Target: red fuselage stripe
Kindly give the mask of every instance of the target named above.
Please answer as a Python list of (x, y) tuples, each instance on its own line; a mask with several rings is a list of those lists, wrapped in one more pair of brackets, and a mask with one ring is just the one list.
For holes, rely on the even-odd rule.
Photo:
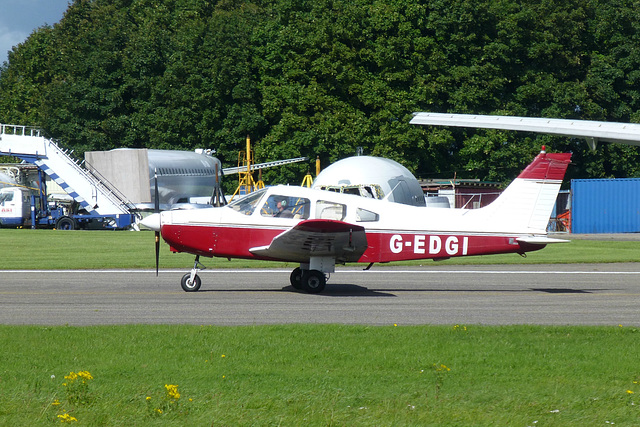
[[(358, 262), (366, 263), (424, 259), (437, 259), (461, 256), (506, 253), (518, 253), (540, 249), (545, 246), (519, 243), (516, 236), (487, 235), (436, 234), (409, 232), (368, 232), (367, 237), (368, 247)], [(220, 257), (258, 259), (263, 259), (251, 253), (249, 249), (256, 247), (269, 245), (274, 238), (287, 229), (239, 227), (228, 227), (197, 225), (162, 225), (162, 236), (175, 252), (188, 252), (209, 257)]]

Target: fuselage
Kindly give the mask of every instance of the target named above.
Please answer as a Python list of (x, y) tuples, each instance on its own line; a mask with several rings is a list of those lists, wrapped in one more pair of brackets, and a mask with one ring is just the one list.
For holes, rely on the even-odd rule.
[[(443, 259), (459, 256), (505, 253), (521, 253), (542, 248), (545, 244), (534, 244), (517, 241), (520, 237), (546, 233), (542, 230), (527, 230), (504, 221), (489, 221), (494, 214), (488, 210), (447, 209), (410, 206), (357, 196), (299, 187), (277, 186), (254, 193), (225, 207), (203, 209), (195, 211), (168, 211), (161, 214), (161, 234), (173, 251), (186, 252), (209, 257), (260, 259), (273, 259), (299, 262), (297, 258), (268, 258), (253, 254), (251, 248), (269, 245), (274, 238), (302, 221), (313, 219), (334, 220), (365, 228), (367, 249), (356, 261), (366, 263), (421, 259)], [(278, 215), (276, 204), (284, 199), (290, 210), (288, 215)]]

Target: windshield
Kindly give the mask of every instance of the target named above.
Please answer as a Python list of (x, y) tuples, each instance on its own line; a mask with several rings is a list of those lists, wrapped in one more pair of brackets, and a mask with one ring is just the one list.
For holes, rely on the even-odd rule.
[(13, 199), (13, 192), (3, 192), (5, 193), (0, 192), (0, 204), (4, 204), (5, 201), (12, 201)]
[(251, 215), (254, 211), (259, 201), (266, 191), (266, 189), (262, 189), (245, 196), (239, 199), (233, 201), (226, 206), (233, 209), (236, 211), (246, 215)]

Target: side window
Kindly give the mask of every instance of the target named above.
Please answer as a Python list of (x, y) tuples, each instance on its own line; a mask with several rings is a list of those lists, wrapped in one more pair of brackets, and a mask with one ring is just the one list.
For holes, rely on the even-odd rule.
[(357, 208), (356, 213), (356, 221), (359, 222), (374, 222), (379, 220), (379, 216), (378, 214), (371, 211), (365, 210), (366, 209)]
[(318, 200), (316, 204), (316, 217), (320, 219), (343, 220), (346, 215), (346, 205), (326, 201)]
[(303, 198), (293, 197), (278, 195), (271, 195), (264, 204), (261, 210), (261, 215), (275, 217), (284, 218), (305, 219), (309, 218), (310, 210), (310, 203), (309, 199)]

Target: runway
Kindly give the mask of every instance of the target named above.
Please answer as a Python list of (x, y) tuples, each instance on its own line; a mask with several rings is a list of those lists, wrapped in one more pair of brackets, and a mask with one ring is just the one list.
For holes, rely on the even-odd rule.
[(375, 266), (371, 271), (362, 271), (353, 267), (343, 268), (332, 274), (324, 294), (311, 295), (295, 291), (289, 284), (289, 270), (204, 270), (201, 274), (203, 285), (198, 293), (183, 292), (178, 281), (186, 271), (162, 271), (156, 279), (155, 272), (135, 270), (125, 271), (0, 271), (0, 324), (77, 325), (150, 324), (244, 325), (298, 323), (328, 323), (373, 325), (460, 324), (504, 325), (508, 324), (640, 326), (640, 263), (612, 264), (494, 266), (446, 266), (430, 264), (424, 267), (386, 268)]

